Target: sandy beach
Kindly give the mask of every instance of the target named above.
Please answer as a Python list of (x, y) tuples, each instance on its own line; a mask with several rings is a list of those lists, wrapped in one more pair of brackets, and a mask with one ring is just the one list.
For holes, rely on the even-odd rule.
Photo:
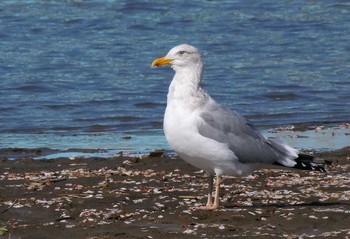
[[(230, 237), (265, 238), (350, 238), (350, 178), (350, 147), (339, 150), (315, 155), (326, 160), (328, 173), (276, 169), (262, 170), (243, 178), (225, 177), (221, 194), (223, 203), (219, 209), (214, 211), (206, 211), (195, 209), (206, 202), (205, 196), (207, 185), (204, 173), (190, 166), (182, 160), (176, 157), (163, 156), (160, 151), (144, 157), (87, 158), (62, 158), (53, 160), (24, 158), (9, 161), (6, 156), (20, 153), (22, 149), (10, 149), (2, 150), (0, 181), (0, 238), (22, 239), (55, 238), (226, 238)], [(40, 154), (40, 148), (32, 153)]]

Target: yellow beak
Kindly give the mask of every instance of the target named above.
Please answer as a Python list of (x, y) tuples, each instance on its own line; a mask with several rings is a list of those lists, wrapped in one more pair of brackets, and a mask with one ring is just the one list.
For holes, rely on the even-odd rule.
[(158, 67), (159, 67), (163, 65), (169, 64), (174, 60), (165, 57), (166, 56), (156, 59), (153, 61), (151, 66), (153, 67), (151, 68)]

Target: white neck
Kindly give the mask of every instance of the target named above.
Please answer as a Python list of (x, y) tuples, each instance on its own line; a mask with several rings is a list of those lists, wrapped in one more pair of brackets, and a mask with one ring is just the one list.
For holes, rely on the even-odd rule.
[(176, 98), (177, 102), (182, 102), (182, 106), (188, 108), (188, 107), (193, 108), (203, 103), (208, 96), (204, 90), (201, 87), (202, 74), (203, 66), (201, 62), (190, 67), (173, 67), (176, 73), (170, 85), (168, 95), (168, 104), (175, 100)]

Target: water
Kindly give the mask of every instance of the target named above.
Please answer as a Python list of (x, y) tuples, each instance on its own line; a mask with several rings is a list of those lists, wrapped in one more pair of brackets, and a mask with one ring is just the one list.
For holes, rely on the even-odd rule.
[(155, 58), (165, 55), (170, 48), (181, 43), (189, 43), (199, 48), (204, 54), (205, 70), (204, 86), (214, 99), (248, 117), (255, 125), (264, 130), (280, 126), (300, 123), (313, 124), (346, 122), (350, 120), (350, 4), (346, 1), (232, 1), (177, 1), (173, 3), (159, 1), (0, 1), (0, 148), (13, 147), (23, 147), (27, 148), (44, 147), (61, 149), (72, 148), (102, 148), (110, 151), (145, 152), (160, 148), (169, 149), (162, 132), (162, 119), (166, 101), (166, 92), (173, 74), (171, 69), (163, 68), (155, 70), (149, 67)]

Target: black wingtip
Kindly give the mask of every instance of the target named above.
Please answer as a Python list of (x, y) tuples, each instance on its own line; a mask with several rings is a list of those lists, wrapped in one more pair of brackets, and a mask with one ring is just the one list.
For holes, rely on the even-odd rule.
[(315, 171), (326, 172), (325, 168), (322, 166), (312, 162), (309, 162), (297, 161), (295, 166), (293, 168), (304, 170), (311, 170)]

